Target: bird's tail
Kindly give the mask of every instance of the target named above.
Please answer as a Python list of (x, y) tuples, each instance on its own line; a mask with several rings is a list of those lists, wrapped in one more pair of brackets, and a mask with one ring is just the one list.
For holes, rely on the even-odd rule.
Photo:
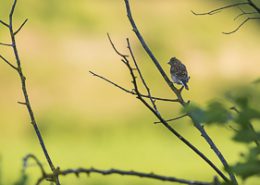
[(186, 88), (184, 89), (189, 90), (189, 88), (186, 82), (182, 82), (182, 85)]

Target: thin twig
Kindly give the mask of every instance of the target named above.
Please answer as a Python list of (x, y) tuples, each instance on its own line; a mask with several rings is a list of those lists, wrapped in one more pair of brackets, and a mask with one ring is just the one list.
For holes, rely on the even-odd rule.
[[(111, 84), (127, 93), (134, 95), (137, 95), (135, 91), (131, 90), (129, 90), (121, 86), (106, 78), (91, 71), (89, 71), (92, 75), (101, 79)], [(163, 98), (151, 96), (152, 99), (161, 101), (172, 102), (178, 102), (178, 99), (173, 99)], [(149, 95), (147, 95), (141, 94), (142, 97), (146, 98), (150, 98)]]
[(4, 46), (8, 46), (11, 47), (12, 45), (11, 44), (3, 43), (0, 42), (0, 45)]
[(260, 14), (260, 9), (252, 0), (248, 0), (248, 4), (253, 8)]
[(238, 25), (240, 26), (236, 26), (238, 27), (233, 30), (229, 32), (222, 32), (225, 34), (231, 34), (236, 32), (245, 24), (249, 21), (252, 20), (260, 20), (260, 17), (248, 17), (250, 18), (246, 18), (241, 24)]
[(18, 70), (17, 67), (12, 64), (10, 63), (12, 62), (10, 62), (5, 58), (1, 55), (0, 54), (0, 58), (12, 68), (16, 70), (17, 71)]
[[(222, 10), (230, 8), (236, 7), (240, 9), (242, 13), (239, 14), (233, 19), (236, 20), (240, 17), (244, 15), (260, 14), (260, 7), (259, 7), (251, 0), (247, 0), (247, 2), (236, 3), (229, 5), (214, 9), (210, 11), (203, 13), (195, 13), (194, 11), (190, 11), (195, 15), (212, 15), (218, 13)], [(225, 34), (232, 34), (236, 32), (244, 25), (250, 20), (255, 20), (260, 19), (260, 17), (246, 17), (246, 19), (242, 22), (233, 30), (229, 32), (222, 32)], [(255, 10), (255, 12), (246, 12), (239, 6), (244, 5), (245, 5), (249, 6)]]
[(18, 34), (20, 30), (21, 30), (28, 20), (28, 18), (26, 19), (25, 20), (20, 26), (17, 30), (17, 31), (14, 32), (14, 35)]
[(1, 20), (0, 19), (0, 23), (7, 27), (8, 29), (9, 27), (9, 25), (3, 21)]
[(128, 38), (127, 40), (127, 48), (128, 48), (132, 59), (136, 68), (141, 79), (142, 83), (144, 86), (147, 92), (149, 98), (153, 106), (155, 111), (159, 114), (159, 112), (155, 103), (155, 101), (152, 97), (150, 90), (144, 78), (138, 65), (132, 50), (131, 47), (129, 40)]
[(238, 19), (240, 17), (244, 15), (250, 15), (259, 13), (257, 11), (255, 12), (246, 12), (240, 7), (238, 7), (239, 9), (242, 13), (238, 15), (234, 18), (234, 21)]
[(240, 113), (240, 111), (234, 106), (229, 108), (231, 109), (229, 110), (232, 110), (236, 112), (236, 113)]
[(28, 161), (29, 159), (33, 159), (36, 163), (40, 169), (43, 177), (44, 175), (45, 177), (46, 173), (41, 162), (40, 161), (36, 156), (32, 154), (29, 154), (27, 155), (23, 158), (23, 170), (24, 170), (26, 169), (28, 165)]
[(237, 3), (225, 6), (218, 8), (215, 9), (207, 12), (201, 13), (197, 13), (191, 10), (191, 12), (195, 15), (213, 15), (220, 12), (222, 10), (235, 7), (238, 7), (242, 5), (247, 5), (250, 3), (246, 2), (240, 2), (242, 3)]
[(16, 32), (14, 32), (13, 27), (13, 16), (17, 2), (17, 0), (14, 0), (9, 14), (9, 30), (12, 43), (13, 52), (16, 60), (17, 66), (18, 67), (13, 66), (10, 62), (4, 60), (3, 56), (1, 58), (13, 68), (16, 69), (19, 75), (21, 82), (22, 90), (25, 101), (26, 106), (30, 117), (31, 123), (33, 126), (34, 130), (36, 134), (46, 159), (52, 171), (53, 175), (54, 178), (52, 179), (57, 185), (61, 185), (60, 184), (57, 174), (56, 176), (56, 169), (50, 157), (39, 129), (34, 114), (30, 101), (26, 85), (26, 79), (23, 72), (22, 67), (21, 61), (19, 56), (18, 51), (16, 44), (15, 33), (18, 33), (22, 28), (26, 21), (24, 22)]
[(27, 105), (26, 102), (22, 102), (18, 101), (17, 103), (21, 105)]
[[(178, 98), (181, 105), (185, 107), (188, 103), (183, 100), (181, 93), (179, 93), (178, 89), (174, 86), (165, 73), (158, 61), (153, 54), (147, 45), (139, 31), (132, 16), (132, 15), (130, 7), (129, 2), (128, 0), (124, 0), (126, 7), (127, 15), (132, 27), (134, 32), (139, 40), (142, 46), (150, 57), (152, 61), (155, 65), (161, 74), (168, 85), (172, 90)], [(207, 133), (201, 124), (195, 120), (191, 113), (189, 116), (193, 122), (195, 127), (199, 130), (202, 136), (209, 145), (211, 149), (212, 149), (224, 166), (228, 173), (232, 182), (235, 184), (238, 184), (234, 175), (229, 169), (230, 169), (228, 164), (224, 157)], [(226, 177), (221, 175), (221, 176), (224, 180), (228, 182), (229, 181)], [(220, 175), (219, 171), (217, 173)], [(163, 120), (158, 119), (161, 121)]]
[[(77, 177), (81, 174), (85, 174), (88, 175), (92, 174), (111, 175), (116, 174), (124, 176), (131, 176), (143, 178), (151, 179), (169, 182), (176, 182), (181, 184), (196, 185), (213, 185), (213, 183), (209, 182), (205, 182), (189, 180), (178, 178), (167, 176), (160, 175), (152, 173), (147, 173), (134, 171), (130, 170), (130, 171), (115, 169), (111, 169), (105, 170), (93, 168), (79, 168), (77, 169), (71, 169), (63, 170), (59, 171), (58, 175), (62, 175), (64, 176), (72, 174), (76, 175)], [(42, 181), (47, 178), (52, 176), (52, 174), (48, 174), (38, 179), (38, 180), (36, 184), (37, 185), (41, 184)]]
[[(164, 121), (168, 122), (178, 120), (187, 116), (188, 116), (188, 114), (183, 114), (183, 115), (170, 119)], [(156, 121), (155, 123), (154, 121), (154, 124), (161, 123), (160, 121)]]
[[(254, 127), (250, 121), (248, 124), (248, 128), (252, 131), (255, 136), (257, 135), (256, 131)], [(233, 107), (229, 108), (234, 111), (238, 114), (240, 114), (240, 112), (234, 105)], [(255, 139), (254, 141), (257, 147), (260, 147), (260, 143), (259, 140)]]
[(124, 57), (128, 57), (128, 55), (121, 54), (116, 48), (113, 42), (112, 41), (111, 37), (110, 36), (108, 32), (107, 35), (107, 36), (111, 45), (116, 53), (120, 56), (124, 58)]

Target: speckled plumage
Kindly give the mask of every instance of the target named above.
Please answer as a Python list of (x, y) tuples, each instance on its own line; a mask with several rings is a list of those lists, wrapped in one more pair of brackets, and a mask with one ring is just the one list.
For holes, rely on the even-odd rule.
[(189, 90), (187, 83), (188, 83), (189, 79), (188, 73), (186, 68), (184, 64), (182, 64), (180, 60), (179, 61), (176, 57), (172, 57), (174, 58), (171, 58), (169, 62), (167, 63), (171, 65), (170, 70), (170, 72), (173, 82), (179, 84), (183, 85), (185, 88), (185, 89)]

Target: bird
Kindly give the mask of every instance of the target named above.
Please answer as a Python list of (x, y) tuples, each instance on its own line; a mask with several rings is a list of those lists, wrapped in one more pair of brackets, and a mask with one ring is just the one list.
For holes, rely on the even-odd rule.
[(187, 70), (185, 66), (180, 60), (175, 57), (172, 57), (168, 63), (171, 67), (170, 66), (170, 71), (171, 77), (174, 83), (179, 84), (185, 87), (186, 90), (189, 90), (189, 88), (187, 84), (190, 78), (188, 75), (188, 74)]

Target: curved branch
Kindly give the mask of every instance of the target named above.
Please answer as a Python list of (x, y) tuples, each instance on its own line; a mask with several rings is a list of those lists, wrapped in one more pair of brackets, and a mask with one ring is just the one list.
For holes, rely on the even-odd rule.
[(19, 32), (27, 22), (28, 20), (29, 19), (25, 19), (25, 20), (20, 26), (17, 30), (17, 31), (14, 32), (14, 35), (18, 34)]
[(26, 155), (23, 159), (23, 171), (25, 171), (28, 165), (28, 161), (29, 159), (33, 159), (36, 163), (39, 168), (40, 168), (42, 176), (45, 176), (46, 174), (46, 173), (41, 162), (40, 161), (36, 156), (32, 154), (30, 154)]
[[(85, 174), (89, 175), (92, 174), (111, 175), (115, 174), (125, 176), (133, 176), (143, 178), (158, 180), (162, 181), (175, 182), (183, 184), (194, 185), (214, 185), (212, 184), (214, 183), (189, 180), (173, 177), (160, 175), (152, 173), (148, 173), (133, 171), (132, 170), (130, 171), (115, 169), (111, 169), (105, 170), (93, 168), (80, 168), (76, 169), (72, 169), (62, 170), (58, 172), (58, 175), (62, 175), (64, 176), (72, 174), (78, 176), (81, 174)], [(40, 185), (43, 180), (47, 179), (52, 177), (52, 174), (45, 174), (47, 175), (41, 177), (37, 182), (36, 185)]]
[(227, 34), (231, 34), (236, 32), (244, 25), (249, 21), (252, 20), (260, 20), (260, 17), (248, 17), (250, 18), (246, 18), (241, 24), (240, 23), (238, 27), (233, 30), (229, 32), (223, 32), (221, 33)]
[(242, 5), (249, 5), (249, 3), (247, 2), (243, 2), (241, 3), (237, 3), (229, 5), (214, 9), (210, 11), (202, 13), (197, 13), (191, 10), (191, 12), (195, 15), (213, 15), (220, 12), (222, 10), (235, 7), (238, 7)]

